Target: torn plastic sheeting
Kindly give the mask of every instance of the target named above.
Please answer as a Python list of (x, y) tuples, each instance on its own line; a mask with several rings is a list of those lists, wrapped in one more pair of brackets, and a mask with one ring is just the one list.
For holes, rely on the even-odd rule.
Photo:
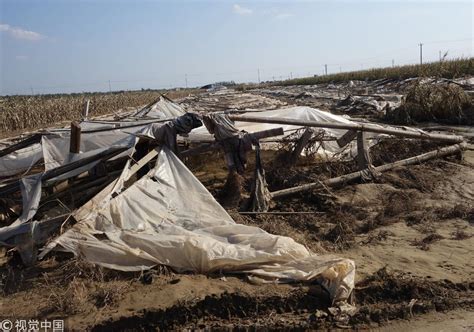
[[(40, 201), (41, 195), (41, 180), (42, 174), (36, 174), (22, 178), (20, 183), (22, 198), (22, 203), (23, 209), (22, 214), (17, 221), (21, 223), (31, 219), (36, 213)], [(13, 224), (17, 223), (15, 221)]]
[[(0, 242), (4, 242), (9, 238), (17, 234), (21, 228), (21, 225), (31, 220), (36, 213), (40, 202), (42, 191), (42, 184), (44, 172), (25, 177), (26, 178), (21, 179), (20, 186), (22, 197), (22, 201), (23, 211), (21, 216), (10, 225), (0, 228)], [(60, 175), (50, 180), (51, 181), (56, 181), (72, 177), (88, 170), (95, 166), (99, 161), (92, 161), (87, 164)], [(103, 148), (76, 155), (75, 161), (95, 155), (100, 153), (107, 149)]]
[(23, 209), (22, 213), (19, 218), (15, 220), (12, 224), (0, 228), (0, 242), (4, 242), (9, 238), (15, 235), (20, 234), (18, 232), (22, 225), (29, 220), (34, 217), (38, 208), (41, 196), (41, 178), (43, 173), (35, 174), (21, 179), (20, 184), (21, 191), (22, 197), (22, 203)]
[(37, 162), (42, 158), (42, 148), (40, 143), (36, 143), (24, 148), (4, 156), (0, 157), (0, 177), (5, 177), (17, 174), (28, 170)]
[(117, 270), (132, 271), (147, 269), (159, 264), (167, 265), (178, 271), (191, 271), (205, 273), (216, 271), (243, 272), (280, 281), (296, 280), (305, 281), (321, 279), (335, 301), (346, 300), (353, 289), (355, 269), (353, 260), (330, 256), (321, 256), (311, 253), (302, 245), (288, 237), (272, 235), (259, 228), (235, 223), (227, 213), (178, 158), (164, 147), (158, 156), (155, 168), (127, 189), (112, 198), (111, 191), (120, 191), (116, 184), (109, 186), (108, 193), (102, 193), (78, 211), (74, 217), (79, 222), (69, 230), (51, 242), (41, 256), (54, 248), (71, 252), (93, 263)]

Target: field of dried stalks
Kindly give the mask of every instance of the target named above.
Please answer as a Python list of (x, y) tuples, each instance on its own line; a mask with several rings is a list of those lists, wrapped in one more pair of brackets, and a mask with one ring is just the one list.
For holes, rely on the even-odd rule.
[(109, 114), (113, 114), (121, 109), (134, 108), (146, 105), (159, 98), (160, 94), (165, 94), (171, 98), (177, 98), (189, 95), (194, 90), (180, 91), (169, 91), (148, 90), (144, 91), (137, 91), (102, 93), (42, 95), (30, 96), (8, 96), (0, 97), (0, 138), (29, 130), (39, 129), (64, 122), (68, 122), (81, 119), (82, 114), (85, 107), (86, 100), (90, 100), (89, 112), (91, 116), (97, 116)]

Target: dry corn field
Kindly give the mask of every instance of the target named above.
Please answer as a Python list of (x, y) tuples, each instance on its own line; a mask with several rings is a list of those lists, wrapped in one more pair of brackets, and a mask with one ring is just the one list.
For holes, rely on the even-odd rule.
[[(157, 99), (162, 91), (154, 90), (152, 91), (142, 91), (107, 93), (81, 94), (66, 95), (66, 94), (34, 96), (10, 96), (0, 97), (0, 136), (6, 136), (16, 132), (37, 129), (66, 121), (71, 121), (80, 119), (87, 99), (90, 99), (89, 115), (93, 116), (111, 114), (121, 109), (145, 105)], [(184, 93), (179, 91), (172, 91), (166, 94), (172, 98), (180, 97)]]

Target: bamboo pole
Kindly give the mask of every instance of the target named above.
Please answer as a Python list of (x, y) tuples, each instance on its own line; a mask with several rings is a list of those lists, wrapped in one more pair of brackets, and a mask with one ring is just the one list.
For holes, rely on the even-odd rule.
[[(391, 163), (379, 166), (374, 168), (376, 172), (384, 172), (400, 166), (407, 166), (423, 162), (432, 159), (447, 156), (461, 151), (467, 147), (467, 145), (465, 142), (453, 145), (429, 152), (413, 157), (401, 160)], [(307, 191), (321, 186), (321, 184), (328, 186), (334, 186), (343, 183), (355, 180), (363, 176), (363, 171), (358, 171), (334, 178), (319, 182), (305, 184), (300, 186), (280, 190), (271, 193), (272, 198), (278, 198), (301, 192)]]
[(363, 131), (392, 135), (401, 137), (425, 139), (457, 143), (463, 142), (464, 138), (461, 136), (428, 133), (400, 128), (391, 128), (383, 127), (378, 125), (361, 123), (337, 123), (318, 121), (307, 121), (295, 119), (256, 116), (240, 115), (229, 115), (229, 118), (234, 121), (279, 124), (292, 125), (306, 127), (314, 127), (327, 128), (352, 130)]

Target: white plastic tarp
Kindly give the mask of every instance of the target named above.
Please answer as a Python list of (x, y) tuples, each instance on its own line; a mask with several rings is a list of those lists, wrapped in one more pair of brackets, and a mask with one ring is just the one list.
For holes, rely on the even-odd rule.
[[(135, 144), (137, 138), (118, 129), (95, 133), (89, 133), (81, 135), (81, 153), (77, 154), (69, 152), (69, 148), (70, 140), (69, 133), (65, 133), (60, 135), (48, 137), (43, 135), (42, 140), (43, 155), (45, 164), (45, 170), (49, 170), (90, 156), (101, 152), (113, 146), (120, 146), (132, 148)], [(113, 158), (118, 158), (130, 154), (130, 151), (126, 151)], [(135, 130), (139, 130), (143, 127), (136, 127)]]
[(165, 119), (177, 117), (185, 114), (185, 112), (181, 106), (161, 96), (159, 100), (148, 108), (140, 111), (135, 114), (135, 117), (148, 117), (161, 119)]
[[(124, 191), (120, 192), (121, 186), (111, 184), (107, 189), (77, 211), (75, 217), (78, 223), (48, 245), (42, 255), (54, 248), (71, 252), (93, 263), (117, 270), (132, 271), (147, 269), (159, 264), (167, 265), (178, 271), (192, 271), (202, 273), (217, 271), (243, 272), (256, 276), (284, 281), (293, 280), (308, 281), (317, 279), (325, 285), (335, 301), (347, 299), (354, 286), (355, 267), (353, 261), (337, 257), (315, 255), (289, 237), (272, 235), (259, 228), (235, 223), (229, 215), (177, 157), (164, 147), (158, 155), (155, 168)], [(127, 168), (117, 182), (123, 183)]]

